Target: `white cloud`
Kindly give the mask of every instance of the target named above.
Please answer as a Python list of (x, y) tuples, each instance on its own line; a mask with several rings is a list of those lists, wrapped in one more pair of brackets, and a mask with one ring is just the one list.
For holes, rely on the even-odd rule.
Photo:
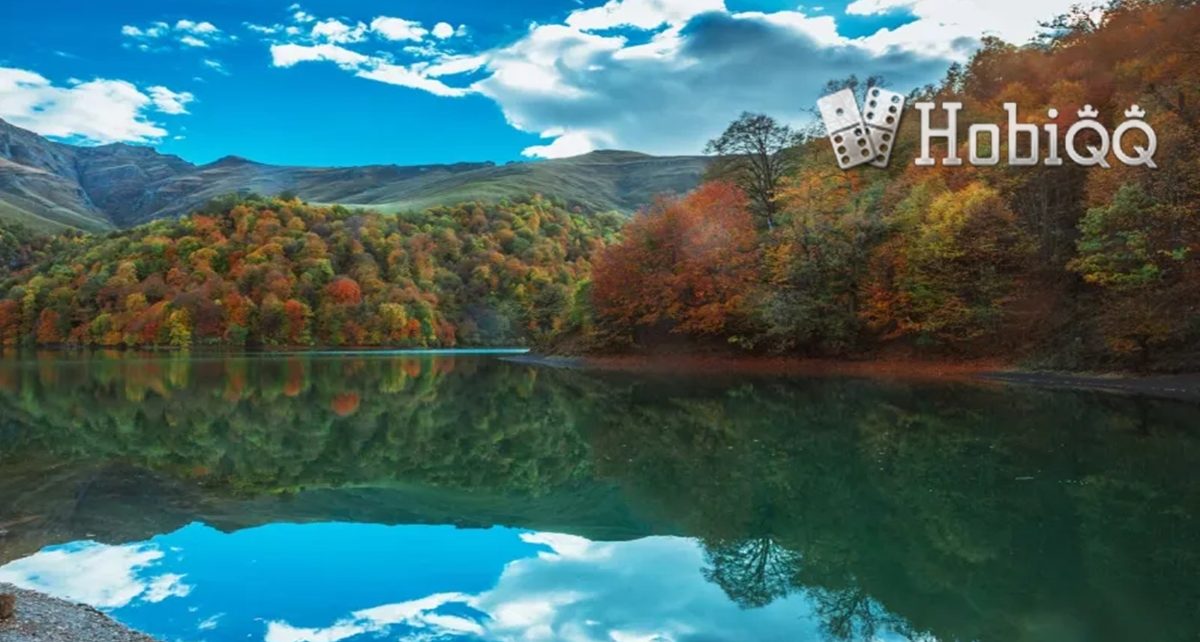
[(629, 45), (623, 36), (591, 33), (579, 25), (598, 28), (627, 24), (647, 28), (685, 19), (688, 12), (641, 1), (627, 9), (610, 3), (603, 17), (591, 9), (573, 12), (565, 25), (534, 26), (521, 40), (490, 54), (489, 75), (474, 87), (496, 101), (514, 127), (553, 139), (550, 143), (526, 148), (525, 155), (551, 158), (575, 155), (601, 147), (631, 148), (654, 153), (698, 153), (705, 138), (715, 135), (742, 110), (762, 111), (796, 123), (809, 118), (807, 109), (826, 80), (855, 73), (888, 72), (896, 80), (925, 80), (943, 63), (927, 64), (917, 55), (896, 56), (886, 64), (877, 64), (866, 51), (840, 42), (831, 18), (806, 16), (798, 12), (735, 14), (712, 11), (693, 17), (685, 30), (670, 25), (645, 44)]
[(907, 50), (923, 49), (952, 60), (964, 61), (971, 50), (953, 44), (977, 39), (983, 35), (993, 35), (1014, 43), (1023, 44), (1038, 34), (1039, 22), (1065, 12), (1073, 5), (1078, 4), (1078, 0), (1011, 0), (1001, 3), (976, 0), (856, 0), (846, 7), (846, 14), (862, 16), (882, 14), (898, 10), (908, 11), (915, 20), (894, 29), (886, 29), (862, 39), (862, 44), (882, 54), (892, 48)]
[(184, 19), (176, 22), (175, 30), (190, 32), (196, 34), (214, 34), (221, 31), (211, 23), (206, 21), (198, 22)]
[[(629, 542), (593, 542), (577, 536), (546, 533), (523, 533), (523, 541), (547, 547), (535, 556), (519, 558), (506, 565), (493, 588), (476, 594), (441, 593), (410, 601), (360, 610), (325, 627), (299, 628), (282, 621), (270, 621), (265, 642), (339, 642), (360, 636), (394, 640), (397, 625), (413, 629), (405, 639), (453, 639), (458, 636), (517, 642), (548, 642), (555, 639), (576, 642), (653, 642), (679, 640), (819, 639), (818, 621), (804, 595), (790, 595), (758, 609), (741, 609), (715, 584), (705, 579), (701, 571), (706, 563), (703, 550), (695, 540), (673, 537), (651, 537)], [(884, 627), (878, 640), (898, 639)], [(444, 607), (453, 607), (456, 613), (449, 614)]]
[[(474, 91), (468, 87), (455, 87), (438, 78), (473, 72), (482, 68), (487, 58), (481, 55), (458, 55), (443, 53), (433, 42), (422, 42), (429, 31), (417, 22), (394, 17), (378, 16), (368, 25), (358, 21), (353, 27), (335, 18), (316, 20), (308, 35), (285, 31), (291, 38), (271, 44), (272, 65), (276, 67), (290, 67), (303, 62), (330, 62), (365, 79), (423, 91), (442, 97), (461, 97)], [(391, 53), (367, 55), (349, 47), (372, 35), (385, 41), (418, 43), (403, 48), (402, 53), (417, 60), (403, 64), (398, 63)], [(277, 33), (275, 29), (259, 28), (259, 32), (272, 37)]]
[(315, 45), (281, 44), (271, 46), (272, 64), (276, 67), (290, 67), (300, 62), (319, 61), (326, 61), (333, 62), (346, 69), (354, 69), (368, 62), (369, 57), (339, 46), (327, 44)]
[(369, 60), (366, 56), (335, 44), (290, 44), (271, 44), (271, 64), (277, 67), (289, 67), (295, 65), (299, 62), (309, 62), (321, 60), (332, 62), (343, 68), (350, 70), (365, 64)]
[(478, 70), (486, 64), (488, 59), (486, 55), (466, 56), (452, 56), (439, 57), (436, 62), (421, 66), (421, 68), (426, 76), (435, 77), (468, 73)]
[(139, 38), (152, 39), (161, 37), (170, 31), (171, 26), (164, 22), (159, 21), (152, 23), (148, 26), (144, 28), (128, 25), (122, 26), (122, 34), (128, 36)]
[(224, 615), (224, 613), (220, 613), (204, 619), (197, 624), (197, 630), (202, 631), (207, 631), (216, 629)]
[(0, 582), (6, 582), (98, 608), (114, 609), (128, 605), (139, 597), (148, 602), (160, 602), (171, 597), (185, 597), (192, 588), (183, 583), (184, 576), (172, 574), (145, 577), (146, 573), (165, 555), (153, 545), (135, 545), (113, 546), (90, 542), (80, 542), (37, 553), (0, 567)]
[(195, 99), (190, 93), (173, 91), (160, 86), (141, 91), (134, 84), (121, 80), (98, 79), (58, 86), (36, 72), (21, 69), (0, 67), (0, 117), (15, 125), (52, 137), (76, 139), (91, 143), (130, 142), (151, 142), (163, 138), (168, 133), (163, 127), (147, 118), (147, 113), (154, 111), (169, 114), (186, 114), (185, 105)]
[(363, 78), (425, 91), (438, 96), (447, 97), (460, 97), (470, 93), (469, 89), (452, 87), (423, 73), (410, 68), (375, 60), (370, 67), (360, 70), (356, 75)]
[(245, 23), (246, 28), (254, 32), (266, 35), (273, 35), (283, 30), (282, 26), (278, 24), (270, 25), (260, 25), (252, 23)]
[(203, 59), (201, 64), (223, 75), (229, 75), (229, 72), (221, 61), (213, 59)]
[(175, 92), (163, 86), (152, 86), (147, 89), (153, 103), (157, 110), (165, 114), (176, 115), (187, 113), (186, 105), (194, 100), (194, 95), (189, 92)]
[(479, 624), (461, 617), (435, 613), (437, 609), (451, 603), (466, 604), (470, 596), (459, 593), (440, 593), (409, 601), (379, 606), (354, 612), (351, 616), (328, 627), (316, 628), (295, 627), (283, 621), (269, 621), (264, 642), (336, 642), (365, 634), (383, 634), (388, 628), (398, 625), (404, 625), (418, 630), (435, 634), (456, 633), (475, 633), (482, 630)]
[[(696, 153), (742, 111), (765, 112), (793, 125), (809, 122), (809, 109), (826, 80), (880, 74), (901, 92), (938, 79), (951, 61), (964, 61), (977, 46), (979, 37), (988, 32), (1018, 41), (1029, 38), (1040, 20), (1051, 16), (1073, 0), (1016, 0), (1000, 5), (974, 0), (859, 0), (850, 7), (857, 15), (904, 9), (914, 12), (915, 22), (857, 39), (840, 35), (835, 15), (809, 15), (799, 9), (768, 12), (730, 12), (721, 0), (612, 0), (601, 6), (575, 10), (559, 25), (534, 25), (520, 40), (488, 53), (487, 75), (472, 87), (496, 101), (512, 126), (553, 140), (525, 149), (526, 156), (561, 157), (609, 146), (663, 154)], [(631, 41), (613, 28), (634, 28), (650, 31), (650, 39)]]
[[(489, 50), (444, 49), (444, 40), (467, 30), (441, 21), (430, 30), (417, 21), (380, 15), (367, 23), (366, 32), (337, 20), (320, 21), (309, 33), (288, 31), (288, 43), (272, 43), (273, 64), (287, 67), (305, 61), (330, 61), (363, 78), (451, 97), (482, 93), (497, 103), (511, 126), (547, 139), (523, 151), (531, 157), (572, 156), (605, 146), (664, 154), (694, 154), (743, 110), (766, 113), (795, 126), (811, 122), (810, 108), (826, 82), (850, 76), (881, 75), (900, 92), (937, 80), (951, 62), (967, 60), (985, 33), (1021, 43), (1035, 33), (1039, 21), (1059, 13), (1075, 0), (1013, 0), (1000, 4), (976, 0), (855, 0), (846, 11), (856, 16), (905, 11), (911, 14), (909, 23), (861, 37), (848, 38), (838, 31), (838, 16), (816, 10), (730, 11), (722, 0), (609, 0), (602, 5), (578, 8), (558, 24), (534, 24), (517, 40)], [(371, 37), (408, 44), (399, 51), (365, 54), (351, 48), (319, 49), (323, 45), (353, 44)], [(468, 86), (452, 77), (478, 73)]]
[(550, 130), (541, 134), (546, 138), (553, 138), (552, 143), (527, 147), (522, 153), (524, 156), (538, 158), (565, 158), (585, 154), (599, 148), (608, 146), (603, 142), (604, 138), (593, 133), (576, 131), (568, 132), (561, 132), (561, 130)]
[(632, 27), (642, 29), (654, 29), (664, 25), (676, 25), (684, 23), (694, 16), (708, 12), (721, 12), (725, 10), (724, 0), (611, 0), (602, 6), (578, 10), (571, 13), (566, 20), (567, 26), (582, 30), (602, 30), (620, 27)]
[(151, 46), (151, 43), (169, 35), (174, 35), (179, 43), (187, 47), (198, 48), (206, 48), (216, 43), (227, 39), (218, 27), (211, 22), (180, 19), (173, 25), (160, 21), (155, 22), (146, 27), (140, 27), (133, 25), (124, 25), (121, 29), (122, 35), (134, 41), (136, 48), (145, 52), (155, 49), (164, 50), (164, 46)]
[(337, 624), (323, 628), (307, 628), (295, 627), (280, 621), (268, 622), (267, 632), (264, 638), (264, 642), (338, 642), (365, 633), (366, 629), (361, 625), (352, 622)]
[(359, 42), (364, 39), (367, 28), (361, 21), (352, 27), (336, 19), (328, 19), (315, 23), (310, 34), (316, 39), (338, 44)]
[(391, 41), (421, 41), (429, 32), (419, 22), (393, 17), (381, 16), (374, 19), (370, 24), (370, 30)]
[(172, 597), (185, 597), (190, 594), (192, 587), (183, 582), (184, 576), (177, 574), (164, 574), (151, 579), (142, 597), (146, 602), (157, 603)]

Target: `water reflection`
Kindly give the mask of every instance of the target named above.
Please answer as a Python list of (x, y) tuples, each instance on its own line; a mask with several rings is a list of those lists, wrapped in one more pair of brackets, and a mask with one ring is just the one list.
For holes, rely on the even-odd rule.
[(623, 640), (1192, 640), (1200, 625), (1200, 549), (1199, 408), (1179, 403), (972, 385), (706, 376), (621, 376), (537, 368), (489, 358), (335, 356), (231, 357), (46, 356), (0, 365), (0, 540), (0, 578), (88, 601), (167, 639), (355, 640), (364, 639)]
[[(226, 535), (198, 523), (137, 545), (109, 546), (92, 542), (56, 547), (4, 567), (0, 579), (99, 605), (133, 626), (170, 633), (170, 639), (263, 639), (269, 642), (333, 642), (374, 639), (549, 640), (605, 641), (698, 639), (727, 640), (813, 640), (817, 631), (804, 615), (811, 610), (804, 600), (795, 596), (754, 611), (739, 608), (696, 572), (705, 555), (696, 541), (678, 537), (651, 537), (629, 542), (594, 542), (575, 536), (501, 528), (464, 530), (438, 526), (383, 526), (333, 524), (263, 526)], [(87, 578), (73, 578), (64, 569), (89, 567)], [(228, 566), (244, 568), (233, 582)]]

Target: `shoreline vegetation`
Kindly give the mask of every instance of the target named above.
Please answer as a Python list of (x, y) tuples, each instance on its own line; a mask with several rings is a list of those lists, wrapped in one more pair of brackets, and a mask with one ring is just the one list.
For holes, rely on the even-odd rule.
[[(542, 195), (392, 214), (306, 204), (293, 196), (230, 195), (187, 215), (98, 236), (70, 232), (48, 237), (0, 223), (0, 345), (8, 347), (64, 346), (127, 348), (224, 346), (257, 349), (370, 346), (421, 349), (523, 345), (568, 355), (734, 353), (757, 359), (889, 360), (895, 355), (937, 363), (1001, 363), (1054, 372), (1186, 373), (1200, 371), (1200, 113), (1200, 52), (1190, 45), (1200, 27), (1200, 5), (1167, 1), (1114, 0), (1099, 21), (1082, 10), (1059, 17), (1037, 40), (1018, 46), (987, 37), (967, 65), (950, 67), (940, 84), (915, 90), (912, 100), (962, 102), (958, 129), (994, 121), (1003, 103), (1017, 101), (1028, 118), (1057, 112), (1060, 134), (1082, 101), (1101, 110), (1100, 124), (1111, 128), (1130, 105), (1140, 105), (1158, 134), (1157, 170), (1124, 166), (920, 167), (900, 161), (881, 171), (841, 171), (819, 131), (797, 131), (762, 114), (744, 114), (708, 146), (714, 158), (705, 181), (687, 195), (663, 196), (634, 216), (588, 212)], [(893, 157), (911, 158), (921, 142), (917, 118), (908, 117), (895, 136)], [(884, 78), (831, 80), (828, 89), (850, 88), (866, 101)]]

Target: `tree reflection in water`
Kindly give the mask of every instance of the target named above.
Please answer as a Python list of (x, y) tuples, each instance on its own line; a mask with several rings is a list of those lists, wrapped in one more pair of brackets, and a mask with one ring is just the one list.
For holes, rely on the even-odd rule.
[[(829, 639), (870, 641), (888, 633), (914, 640), (1192, 640), (1200, 625), (1200, 528), (1199, 409), (1192, 405), (1119, 397), (947, 383), (876, 382), (866, 380), (624, 375), (545, 369), (490, 358), (367, 356), (207, 356), (49, 353), (0, 363), (0, 524), (11, 536), (0, 540), (0, 562), (90, 529), (109, 541), (131, 541), (196, 518), (237, 527), (286, 519), (444, 522), (553, 528), (597, 539), (630, 539), (661, 532), (696, 537), (706, 548), (704, 576), (747, 610), (799, 593), (809, 597)], [(138, 519), (117, 518), (117, 499), (140, 502)]]

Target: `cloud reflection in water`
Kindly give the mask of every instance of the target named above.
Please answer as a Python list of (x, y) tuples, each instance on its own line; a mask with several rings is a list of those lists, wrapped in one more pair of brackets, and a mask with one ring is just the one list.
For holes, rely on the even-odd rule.
[[(0, 580), (91, 604), (138, 628), (168, 640), (262, 639), (266, 642), (354, 642), (373, 639), (604, 642), (682, 642), (692, 640), (813, 640), (821, 638), (805, 598), (795, 594), (759, 609), (741, 609), (703, 576), (704, 554), (698, 542), (684, 537), (652, 537), (626, 542), (595, 542), (576, 536), (499, 528), (473, 529), (417, 525), (388, 527), (366, 524), (277, 524), (225, 534), (197, 524), (146, 542), (115, 547), (86, 541), (51, 548), (0, 568)], [(394, 558), (373, 551), (391, 550)]]

